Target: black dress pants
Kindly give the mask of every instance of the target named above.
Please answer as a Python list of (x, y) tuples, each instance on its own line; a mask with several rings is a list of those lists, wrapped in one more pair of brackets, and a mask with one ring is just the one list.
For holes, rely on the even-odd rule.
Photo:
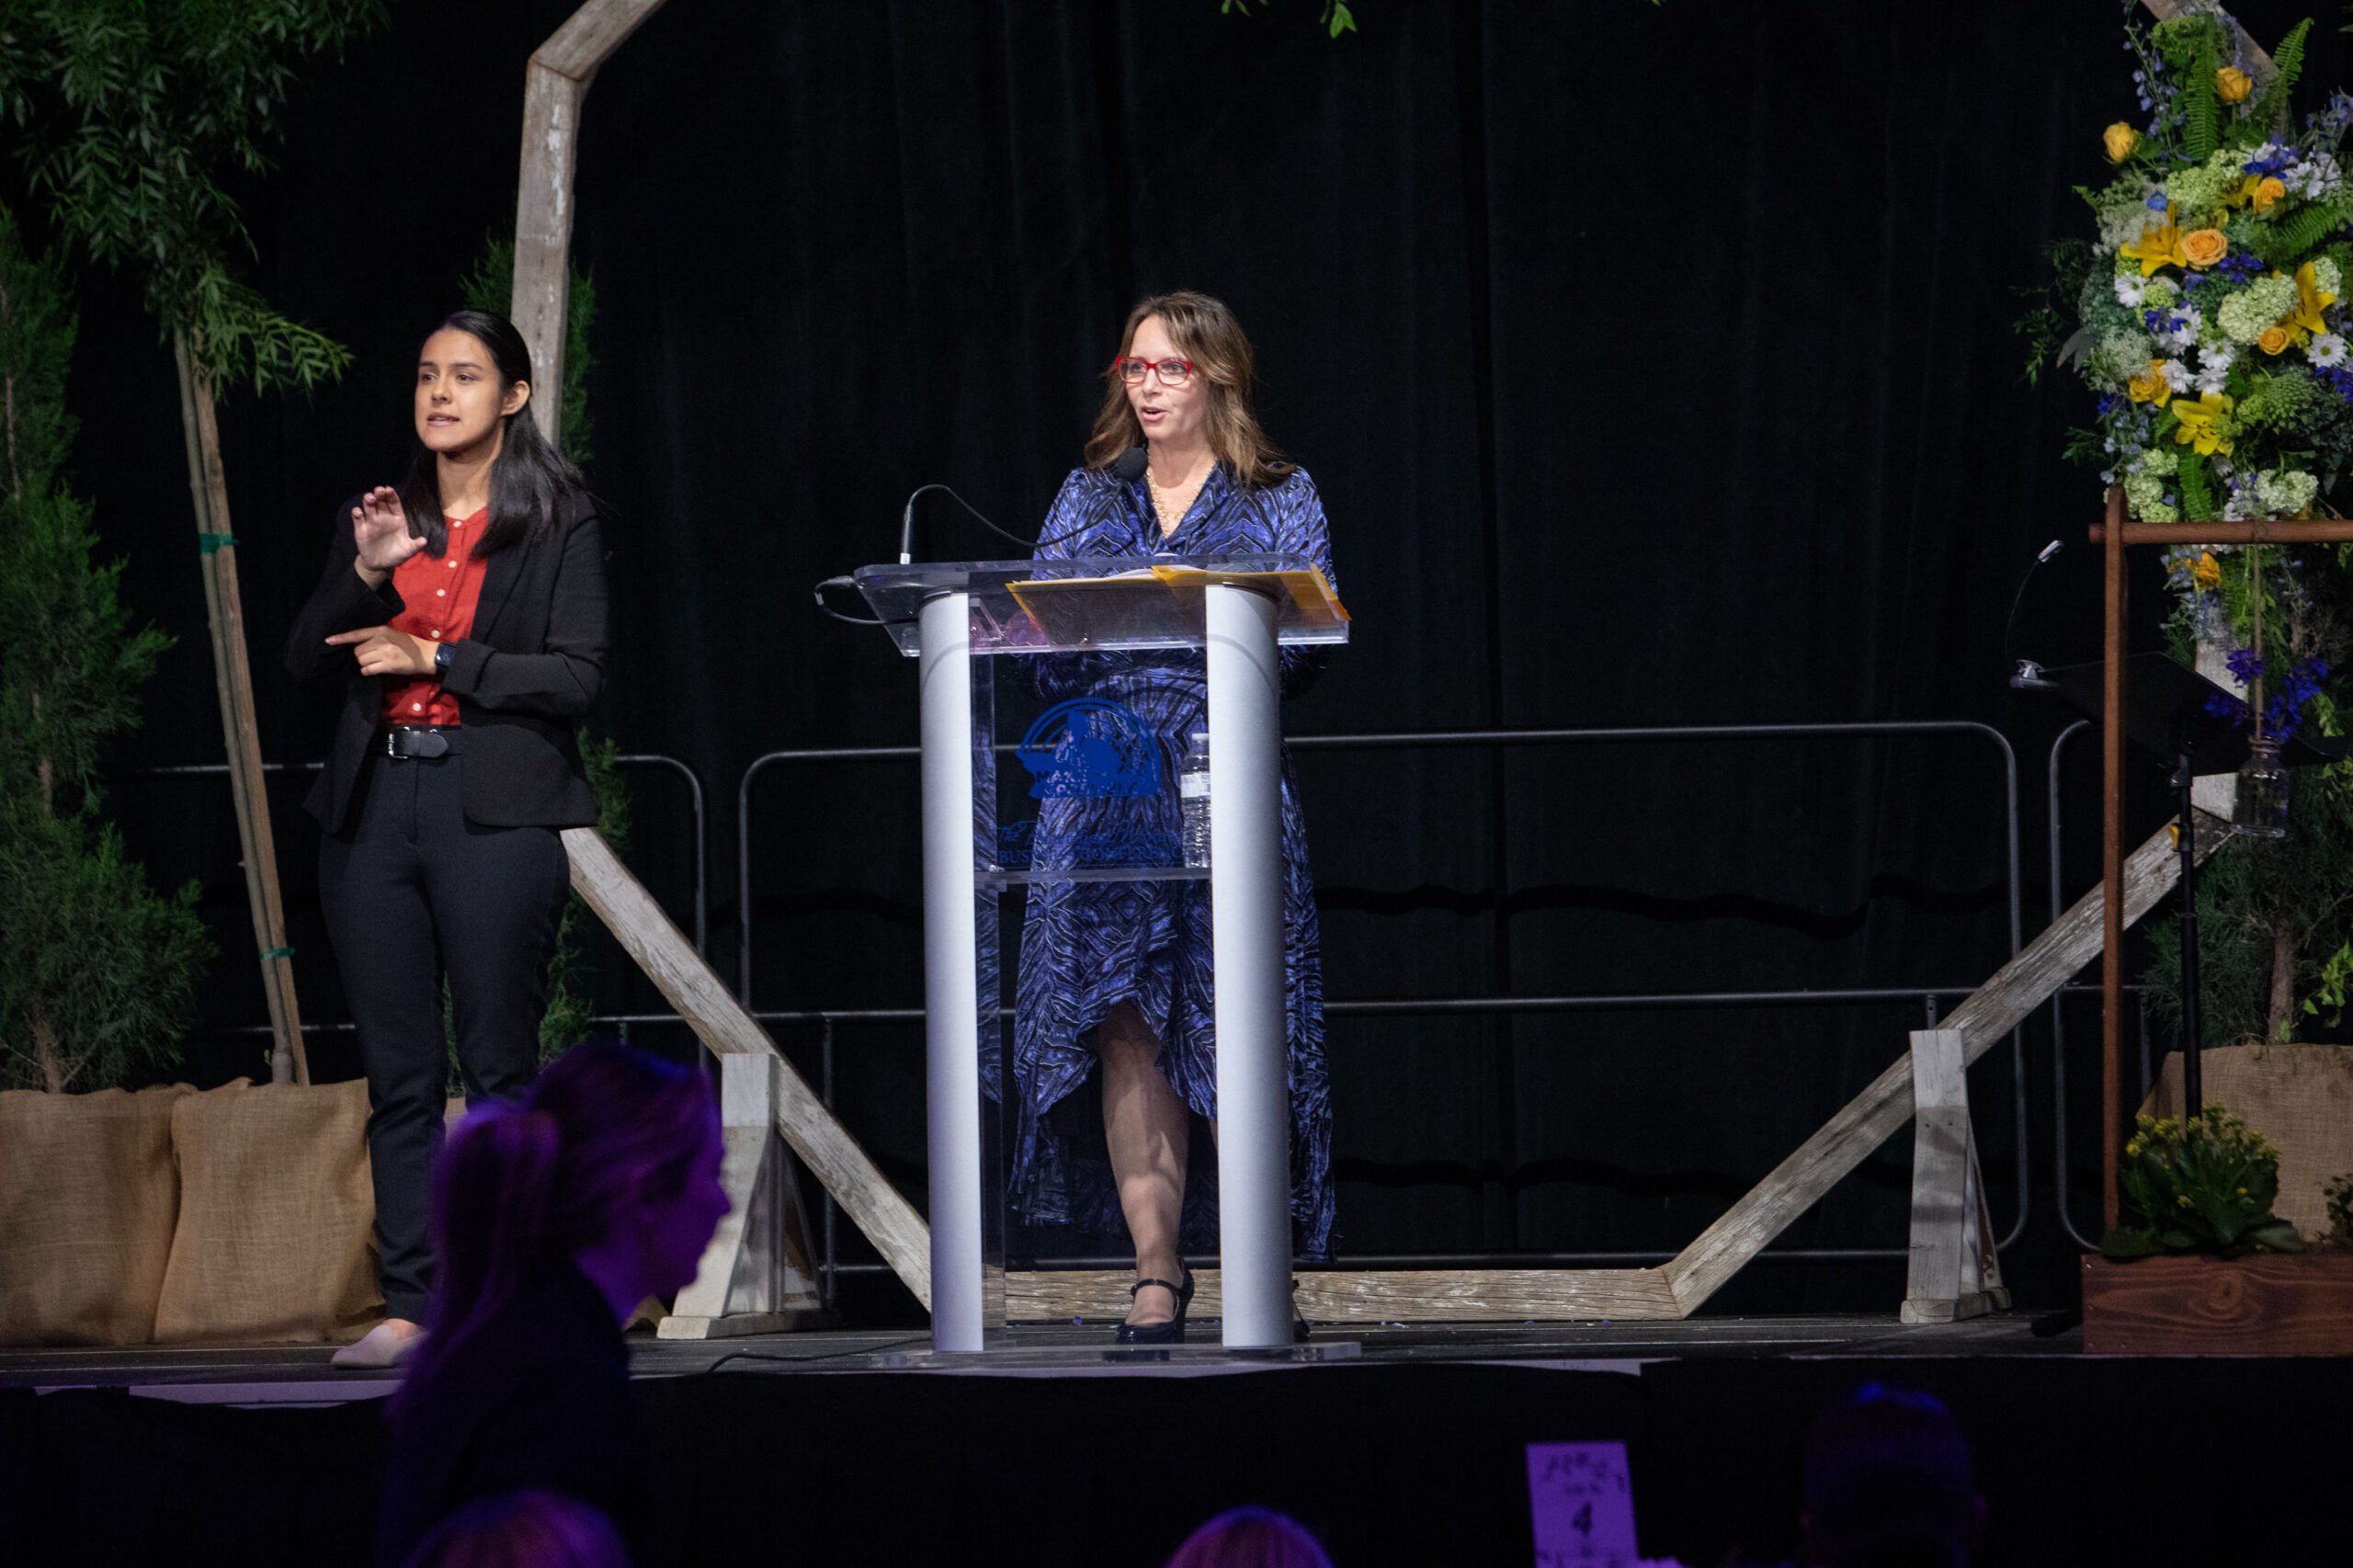
[(568, 889), (568, 860), (556, 830), (543, 827), (492, 828), (468, 822), (459, 798), (464, 736), (453, 732), (451, 755), (430, 758), (369, 757), (347, 831), (322, 838), (321, 896), (370, 1089), (369, 1140), (386, 1315), (422, 1321), (431, 1282), (426, 1210), (432, 1167), (441, 1146), (448, 1072), (442, 999), (446, 976), (460, 1077), (469, 1104), (517, 1097), (536, 1075), (547, 968)]

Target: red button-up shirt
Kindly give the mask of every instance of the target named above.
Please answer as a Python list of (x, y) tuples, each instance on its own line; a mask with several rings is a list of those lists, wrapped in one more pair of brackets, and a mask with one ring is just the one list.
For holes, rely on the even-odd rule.
[[(392, 583), (406, 607), (387, 624), (430, 644), (464, 639), (470, 634), (487, 562), (471, 549), (487, 523), (487, 507), (463, 519), (448, 518), (447, 555), (438, 558), (422, 550), (394, 569)], [(386, 678), (383, 718), (388, 723), (454, 725), (460, 722), (457, 699), (444, 691), (438, 677), (426, 676), (398, 683)]]

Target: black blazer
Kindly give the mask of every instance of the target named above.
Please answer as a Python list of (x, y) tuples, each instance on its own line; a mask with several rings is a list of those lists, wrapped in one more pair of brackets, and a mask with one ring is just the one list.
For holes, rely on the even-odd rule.
[[(470, 635), (450, 644), (457, 652), (443, 687), (457, 699), (464, 732), (460, 798), (470, 821), (492, 827), (594, 825), (597, 811), (575, 745), (574, 725), (600, 696), (608, 651), (608, 599), (597, 517), (585, 501), (567, 508), (546, 541), (505, 549), (488, 562)], [(356, 572), (357, 549), (349, 515), (359, 500), (356, 495), (338, 509), (324, 574), (294, 624), (286, 653), (287, 670), (298, 682), (341, 675), (347, 691), (332, 748), (305, 807), (331, 833), (344, 832), (367, 755), (381, 728), (384, 677), (361, 676), (350, 647), (326, 645), (325, 637), (385, 623), (405, 608), (391, 581), (372, 591)]]

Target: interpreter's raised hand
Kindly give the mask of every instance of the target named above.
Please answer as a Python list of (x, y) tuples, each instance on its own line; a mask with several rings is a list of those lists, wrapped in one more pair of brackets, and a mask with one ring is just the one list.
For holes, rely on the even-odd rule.
[(435, 674), (435, 644), (383, 625), (335, 634), (324, 640), (330, 645), (351, 645), (358, 661), (359, 671), (364, 676), (420, 676)]
[(357, 551), (356, 571), (374, 587), (379, 586), (402, 563), (425, 547), (426, 540), (412, 535), (396, 489), (381, 485), (366, 493), (351, 514)]

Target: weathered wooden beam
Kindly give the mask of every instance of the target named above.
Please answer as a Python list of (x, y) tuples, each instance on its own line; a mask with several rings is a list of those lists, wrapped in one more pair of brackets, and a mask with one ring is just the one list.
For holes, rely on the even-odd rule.
[[(1658, 1269), (1530, 1269), (1464, 1270), (1338, 1270), (1297, 1274), (1296, 1306), (1314, 1323), (1452, 1322), (1673, 1319), (1685, 1315)], [(1129, 1311), (1130, 1271), (1008, 1271), (1006, 1276), (1006, 1316), (1016, 1322), (1066, 1322), (1074, 1316), (1118, 1320)], [(1221, 1270), (1195, 1269), (1196, 1293), (1189, 1312), (1198, 1319), (1222, 1316)]]
[(199, 535), (211, 649), (244, 873), (273, 1037), (272, 1082), (310, 1083), (284, 919), (242, 615), (242, 599), (212, 393), (183, 330), (172, 337), (178, 377), (188, 474)]
[[(1662, 1269), (1683, 1312), (1693, 1311), (1906, 1122), (1914, 1111), (1912, 1062), (1908, 1051)], [(1943, 1020), (1940, 1028), (1963, 1034), (1965, 1059), (1973, 1062), (2102, 951), (2105, 900), (2097, 888), (2086, 894)], [(2123, 926), (2147, 914), (2174, 886), (2177, 866), (2170, 824), (2136, 849), (2124, 865)], [(2227, 838), (2226, 825), (2204, 818), (2196, 839), (2201, 861)]]
[(776, 1129), (927, 1311), (930, 1298), (929, 1236), (924, 1220), (890, 1183), (663, 910), (593, 829), (573, 827), (561, 835), (570, 859), (572, 884), (700, 1040), (716, 1053), (765, 1053), (778, 1060)]
[(560, 444), (569, 275), (568, 251), (574, 218), (573, 192), (581, 111), (597, 68), (662, 4), (664, 0), (588, 0), (533, 53), (527, 67), (525, 110), (518, 187), (512, 318), (531, 350), (535, 380), (534, 417), (551, 444)]

